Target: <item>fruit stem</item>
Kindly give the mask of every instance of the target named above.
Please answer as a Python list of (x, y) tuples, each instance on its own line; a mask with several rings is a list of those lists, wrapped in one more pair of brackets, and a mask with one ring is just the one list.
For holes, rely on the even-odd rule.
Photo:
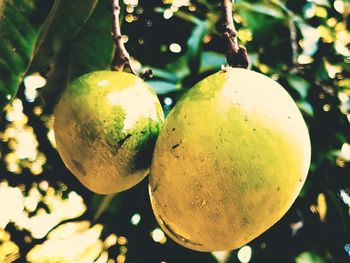
[(132, 73), (135, 74), (131, 66), (130, 61), (130, 56), (125, 47), (122, 38), (120, 23), (119, 19), (120, 13), (120, 9), (119, 0), (112, 0), (112, 35), (115, 46), (115, 53), (114, 58), (112, 62), (112, 70), (115, 71), (123, 71), (125, 65), (128, 65)]
[(245, 47), (238, 45), (238, 35), (234, 25), (232, 13), (232, 7), (234, 3), (234, 0), (223, 0), (222, 3), (223, 11), (225, 18), (223, 34), (224, 38), (226, 42), (226, 58), (229, 66), (233, 67), (248, 68), (249, 66), (249, 61), (247, 51)]

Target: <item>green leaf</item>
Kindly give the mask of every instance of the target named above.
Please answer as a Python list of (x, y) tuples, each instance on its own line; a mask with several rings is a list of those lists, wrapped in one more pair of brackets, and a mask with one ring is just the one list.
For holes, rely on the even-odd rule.
[(73, 39), (74, 37), (80, 30), (91, 14), (99, 0), (77, 0), (73, 1), (69, 0), (56, 0), (47, 20), (43, 26), (43, 28), (40, 33), (35, 49), (35, 56), (30, 69), (31, 72), (41, 70), (48, 67), (53, 62), (63, 46), (69, 41)]
[(309, 0), (309, 1), (314, 3), (318, 5), (329, 7), (331, 7), (331, 6), (328, 0)]
[(298, 108), (305, 114), (310, 117), (313, 117), (314, 115), (314, 111), (312, 106), (307, 100), (303, 100), (303, 101), (297, 103)]
[(250, 3), (247, 1), (241, 2), (243, 1), (240, 1), (236, 4), (235, 5), (238, 10), (245, 9), (250, 11), (268, 16), (279, 19), (283, 19), (286, 17), (281, 8), (277, 8), (276, 6), (269, 4), (254, 3)]
[(161, 95), (176, 91), (176, 90), (180, 89), (179, 88), (176, 84), (169, 82), (158, 80), (149, 80), (151, 81), (147, 81), (147, 82), (158, 95)]
[[(271, 42), (271, 32), (271, 30), (278, 20), (274, 19), (269, 19), (266, 15), (259, 13), (253, 12), (252, 10), (245, 8), (239, 8), (238, 11), (239, 13), (244, 19), (247, 23), (247, 25), (252, 31), (254, 35), (254, 38), (261, 40), (260, 36), (262, 36), (265, 38), (269, 38)], [(256, 34), (259, 33), (258, 37)]]
[(188, 61), (186, 56), (185, 55), (180, 57), (173, 62), (168, 64), (165, 66), (165, 70), (173, 73), (178, 79), (182, 79), (191, 74), (190, 70), (188, 66)]
[(173, 73), (163, 69), (152, 67), (144, 67), (147, 68), (152, 68), (153, 75), (154, 77), (159, 79), (166, 80), (168, 82), (176, 82), (180, 80), (180, 78), (175, 74), (173, 74)]
[(100, 0), (96, 8), (88, 20), (78, 34), (69, 42), (64, 45), (57, 57), (52, 69), (49, 74), (47, 87), (44, 88), (42, 92), (43, 97), (49, 107), (52, 108), (57, 101), (59, 94), (76, 78), (84, 74), (94, 71), (107, 69), (111, 64), (114, 48), (110, 32), (111, 30), (111, 15), (109, 7), (110, 4), (110, 0)]
[(214, 52), (203, 52), (202, 55), (201, 59), (200, 72), (201, 73), (208, 71), (220, 70), (221, 69), (221, 65), (225, 65), (226, 64), (226, 60), (225, 55)]
[(318, 43), (320, 39), (320, 31), (315, 28), (301, 21), (298, 21), (297, 24), (303, 37), (303, 42), (304, 40), (303, 47), (303, 52), (305, 55), (312, 56), (315, 54), (318, 49)]
[(209, 25), (210, 24), (205, 21), (198, 20), (196, 24), (196, 25), (192, 31), (191, 37), (188, 39), (187, 44), (187, 51), (186, 55), (189, 62), (189, 66), (191, 70), (192, 74), (196, 74), (199, 72), (199, 68), (201, 63), (200, 59), (202, 51), (203, 45), (203, 39), (205, 35), (209, 32)]
[(313, 252), (304, 252), (300, 254), (296, 257), (296, 263), (325, 263), (326, 261), (319, 255)]
[(290, 74), (287, 76), (287, 80), (289, 84), (293, 89), (297, 91), (302, 99), (305, 99), (311, 86), (310, 83), (305, 80), (301, 77), (297, 75)]
[(51, 5), (52, 1), (28, 0), (3, 0), (0, 5), (0, 90), (0, 112), (8, 102), (14, 97), (32, 59), (35, 44), (37, 40), (40, 28), (45, 19)]

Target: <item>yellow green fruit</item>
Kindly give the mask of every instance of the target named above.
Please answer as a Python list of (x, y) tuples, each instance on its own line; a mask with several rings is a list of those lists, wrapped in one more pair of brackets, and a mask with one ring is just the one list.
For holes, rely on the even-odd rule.
[(129, 189), (143, 179), (148, 173), (154, 147), (155, 140), (158, 135), (164, 119), (162, 108), (156, 95), (144, 81), (130, 73), (105, 71), (97, 71), (85, 75), (75, 80), (63, 94), (54, 110), (55, 121), (54, 129), (57, 148), (64, 162), (69, 169), (79, 180), (85, 186), (92, 191), (102, 194), (108, 194)]
[(214, 251), (234, 249), (242, 246), (267, 230), (284, 215), (298, 195), (305, 181), (309, 167), (311, 150), (307, 127), (294, 101), (280, 85), (271, 79), (258, 73), (244, 69), (231, 68), (208, 77), (197, 84), (177, 103), (168, 116), (157, 140), (151, 168), (150, 181), (150, 194), (153, 211), (162, 229), (175, 241), (188, 248), (200, 251)]

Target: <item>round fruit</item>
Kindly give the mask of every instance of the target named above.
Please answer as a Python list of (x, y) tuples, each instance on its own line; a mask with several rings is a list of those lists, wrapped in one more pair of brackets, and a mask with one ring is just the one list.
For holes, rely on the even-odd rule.
[(92, 191), (102, 194), (108, 194), (129, 189), (143, 179), (148, 173), (156, 137), (157, 137), (164, 119), (162, 108), (156, 95), (144, 81), (130, 73), (105, 71), (97, 71), (85, 75), (75, 80), (63, 94), (54, 111), (55, 118), (54, 131), (58, 150), (64, 162), (71, 172), (78, 178), (80, 182)]
[(152, 207), (159, 224), (170, 237), (183, 246), (197, 251), (213, 251), (234, 249), (242, 246), (262, 233), (279, 220), (290, 207), (300, 191), (306, 178), (310, 162), (310, 142), (307, 127), (295, 103), (285, 90), (273, 80), (255, 72), (243, 69), (230, 68), (225, 71), (217, 73), (201, 81), (188, 92), (175, 106), (166, 120), (157, 140), (151, 168), (150, 183), (150, 192)]

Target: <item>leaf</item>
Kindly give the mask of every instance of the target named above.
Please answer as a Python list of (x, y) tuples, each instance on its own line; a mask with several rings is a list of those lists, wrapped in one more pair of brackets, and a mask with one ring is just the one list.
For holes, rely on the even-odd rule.
[(173, 62), (168, 64), (165, 66), (165, 70), (173, 73), (178, 79), (182, 79), (191, 74), (188, 64), (187, 58), (185, 55), (180, 57)]
[(303, 44), (303, 53), (308, 56), (313, 56), (316, 52), (318, 49), (318, 43), (320, 39), (320, 32), (316, 28), (312, 27), (304, 22), (298, 20), (297, 24), (302, 34), (304, 43)]
[[(239, 8), (238, 10), (239, 14), (243, 17), (246, 22), (249, 29), (253, 32), (254, 38), (258, 39), (260, 42), (261, 40), (260, 36), (264, 36), (264, 38), (269, 38), (271, 42), (271, 34), (273, 27), (277, 20), (273, 19), (269, 19), (266, 15), (259, 13), (253, 12), (253, 11), (246, 8)], [(259, 36), (256, 36), (257, 33), (259, 33)]]
[(318, 5), (329, 7), (331, 7), (331, 6), (328, 0), (309, 0), (309, 1), (314, 3)]
[[(165, 80), (169, 82), (176, 82), (180, 80), (180, 78), (171, 72), (170, 72), (166, 70), (153, 67), (152, 68), (152, 72), (154, 77), (156, 78)], [(149, 67), (144, 67), (147, 68), (151, 68)]]
[(305, 99), (311, 86), (310, 83), (305, 80), (299, 76), (290, 74), (287, 76), (287, 80), (289, 84), (293, 89), (297, 91), (302, 99)]
[(201, 59), (200, 72), (201, 73), (208, 71), (220, 70), (222, 65), (226, 64), (226, 60), (225, 55), (214, 52), (203, 52), (202, 55)]
[(300, 254), (295, 258), (296, 262), (297, 263), (325, 263), (326, 261), (319, 255), (313, 252), (304, 252)]
[(39, 71), (49, 66), (55, 59), (56, 55), (60, 52), (61, 48), (77, 34), (89, 17), (97, 4), (98, 0), (77, 0), (73, 1), (69, 0), (56, 0), (47, 20), (43, 26), (43, 28), (40, 33), (35, 49), (35, 56), (30, 69), (31, 72), (35, 71)]
[(176, 90), (180, 89), (179, 88), (176, 84), (169, 82), (158, 80), (149, 80), (151, 81), (147, 81), (147, 82), (158, 95), (161, 95), (176, 91)]
[(264, 4), (250, 3), (247, 1), (241, 2), (243, 1), (240, 1), (236, 4), (235, 5), (238, 10), (244, 9), (268, 16), (279, 19), (283, 19), (285, 18), (285, 14), (283, 12), (281, 8), (277, 8), (277, 7), (270, 4)]
[(196, 74), (199, 72), (199, 68), (201, 63), (200, 59), (202, 51), (203, 43), (203, 39), (205, 35), (209, 32), (209, 24), (205, 21), (197, 20), (196, 25), (192, 31), (191, 37), (188, 39), (187, 44), (187, 50), (186, 55), (189, 62), (189, 66), (192, 74)]
[(51, 5), (52, 1), (26, 0), (19, 0), (15, 1), (5, 0), (0, 3), (0, 91), (0, 112), (8, 102), (14, 97), (32, 59), (35, 44), (37, 40), (40, 28), (45, 19)]
[(111, 30), (111, 16), (109, 6), (111, 1), (107, 0), (100, 0), (96, 8), (88, 20), (78, 34), (70, 41), (65, 44), (58, 55), (52, 69), (49, 74), (47, 87), (43, 88), (42, 95), (48, 106), (52, 108), (57, 101), (59, 94), (69, 85), (71, 81), (80, 76), (87, 73), (98, 70), (103, 70), (110, 67), (112, 59), (114, 47), (110, 32)]
[(313, 117), (314, 115), (314, 111), (312, 106), (307, 100), (303, 100), (303, 101), (297, 103), (298, 108), (305, 114), (308, 116)]

